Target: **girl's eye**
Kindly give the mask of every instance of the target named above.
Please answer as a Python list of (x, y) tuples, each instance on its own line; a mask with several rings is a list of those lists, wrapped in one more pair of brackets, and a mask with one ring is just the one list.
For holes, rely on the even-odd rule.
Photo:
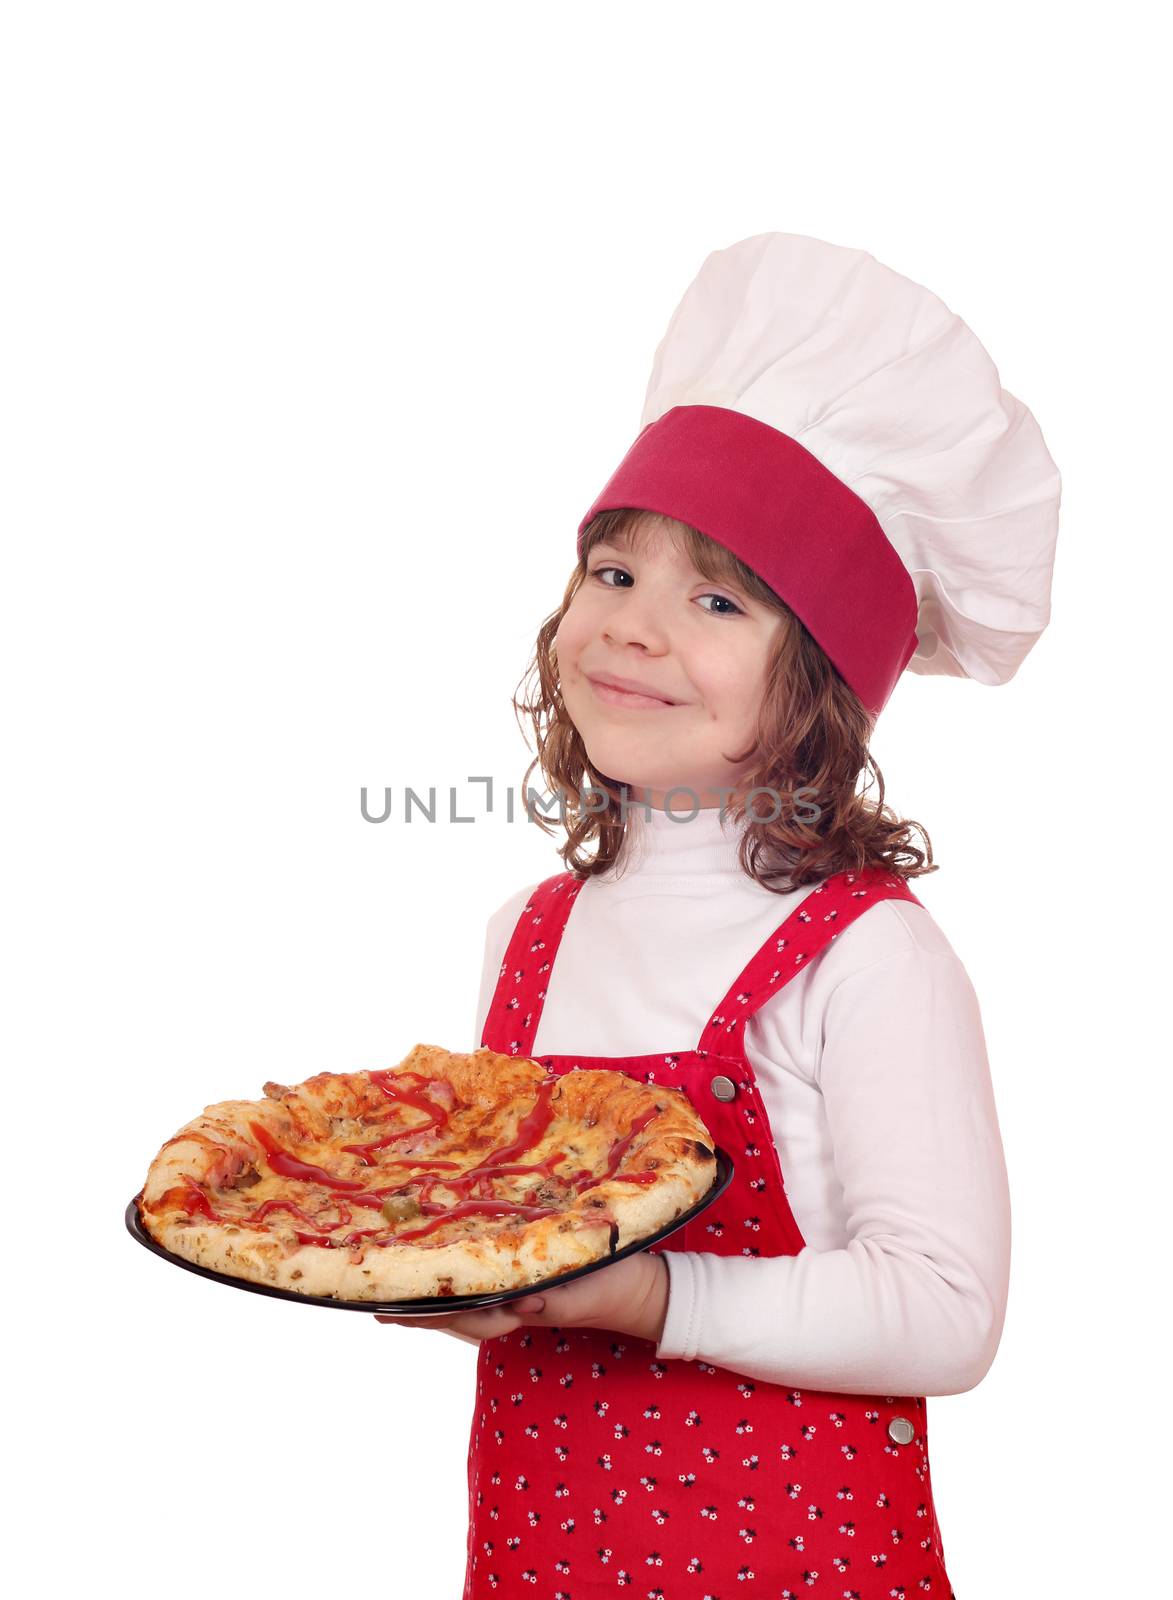
[[(631, 575), (616, 567), (601, 565), (598, 567), (591, 569), (590, 576), (599, 578), (602, 582), (602, 574), (612, 572), (618, 573), (625, 578)], [(617, 586), (609, 584), (605, 586)]]
[(722, 595), (713, 593), (704, 595), (699, 598), (703, 599), (712, 598), (721, 602), (722, 605), (732, 607), (728, 612), (713, 611), (709, 614), (718, 615), (725, 615), (730, 616), (743, 614), (741, 609), (726, 597)]
[[(717, 593), (708, 593), (698, 598), (703, 599), (714, 599), (730, 610), (709, 610), (709, 615), (732, 616), (744, 614), (741, 608), (725, 596)], [(609, 587), (620, 587), (624, 585), (606, 583), (603, 574), (616, 572), (621, 578), (630, 579), (631, 575), (622, 569), (612, 566), (601, 565), (590, 570), (590, 576), (598, 579)]]

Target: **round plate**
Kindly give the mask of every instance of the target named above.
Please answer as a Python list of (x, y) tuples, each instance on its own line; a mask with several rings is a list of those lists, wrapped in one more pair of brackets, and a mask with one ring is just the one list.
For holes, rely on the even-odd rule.
[(717, 1174), (712, 1187), (699, 1201), (654, 1234), (631, 1242), (609, 1256), (539, 1282), (484, 1294), (418, 1298), (390, 1301), (353, 1301), (301, 1293), (236, 1277), (196, 1264), (165, 1249), (146, 1232), (138, 1212), (137, 1196), (126, 1205), (125, 1220), (128, 1231), (140, 1244), (173, 1265), (237, 1289), (279, 1298), (288, 1302), (367, 1312), (422, 1317), (497, 1305), (567, 1283), (660, 1242), (696, 1218), (722, 1194), (733, 1178), (733, 1164), (728, 1154), (718, 1147), (715, 1151)]

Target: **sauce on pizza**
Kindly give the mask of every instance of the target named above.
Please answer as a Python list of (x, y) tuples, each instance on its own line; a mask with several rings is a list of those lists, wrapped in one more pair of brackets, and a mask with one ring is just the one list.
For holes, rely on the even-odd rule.
[[(299, 1243), (351, 1247), (360, 1243), (381, 1246), (418, 1239), (453, 1221), (471, 1215), (537, 1217), (553, 1215), (564, 1207), (527, 1205), (492, 1194), (494, 1178), (528, 1174), (561, 1178), (567, 1200), (607, 1180), (649, 1185), (656, 1180), (655, 1168), (621, 1174), (617, 1169), (634, 1138), (658, 1115), (655, 1106), (644, 1112), (627, 1133), (614, 1140), (606, 1150), (602, 1172), (580, 1167), (569, 1173), (555, 1173), (555, 1168), (568, 1159), (568, 1152), (558, 1149), (539, 1163), (525, 1164), (515, 1161), (540, 1140), (554, 1118), (550, 1098), (559, 1081), (554, 1077), (539, 1085), (534, 1108), (522, 1119), (516, 1138), (461, 1172), (459, 1161), (437, 1158), (399, 1158), (380, 1155), (399, 1141), (448, 1124), (448, 1111), (422, 1091), (447, 1080), (417, 1079), (417, 1075), (372, 1070), (367, 1077), (392, 1103), (412, 1106), (432, 1114), (427, 1122), (411, 1122), (378, 1140), (340, 1145), (340, 1152), (356, 1155), (364, 1165), (384, 1171), (394, 1167), (445, 1169), (441, 1174), (404, 1177), (397, 1182), (369, 1188), (360, 1180), (345, 1178), (294, 1156), (259, 1122), (250, 1119), (249, 1126), (273, 1174), (337, 1192), (337, 1199), (312, 1218), (288, 1198), (270, 1198), (254, 1209), (216, 1211), (204, 1186), (188, 1176), (177, 1189), (166, 1191), (152, 1208), (163, 1211), (169, 1204), (189, 1215), (201, 1215), (217, 1223), (266, 1228), (276, 1213), (289, 1214), (311, 1231), (293, 1230)], [(420, 1214), (433, 1218), (423, 1226), (397, 1231), (389, 1226), (351, 1229), (352, 1206), (386, 1214), (388, 1200), (413, 1190)], [(450, 1204), (431, 1200), (431, 1192), (438, 1183), (451, 1190), (473, 1189), (477, 1196)], [(402, 1078), (410, 1077), (414, 1087), (408, 1088)]]

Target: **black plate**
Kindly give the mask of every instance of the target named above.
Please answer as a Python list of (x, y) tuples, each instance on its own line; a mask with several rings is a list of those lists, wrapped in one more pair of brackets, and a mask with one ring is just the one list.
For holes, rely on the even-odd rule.
[(126, 1228), (139, 1243), (173, 1265), (237, 1289), (258, 1293), (293, 1302), (348, 1310), (422, 1317), (497, 1305), (567, 1283), (656, 1244), (692, 1221), (722, 1194), (733, 1178), (732, 1160), (721, 1148), (716, 1148), (717, 1175), (709, 1191), (699, 1201), (654, 1234), (632, 1242), (607, 1257), (534, 1284), (484, 1294), (418, 1298), (395, 1301), (351, 1301), (305, 1294), (243, 1279), (197, 1265), (165, 1249), (146, 1232), (138, 1213), (137, 1196), (129, 1202), (125, 1214)]

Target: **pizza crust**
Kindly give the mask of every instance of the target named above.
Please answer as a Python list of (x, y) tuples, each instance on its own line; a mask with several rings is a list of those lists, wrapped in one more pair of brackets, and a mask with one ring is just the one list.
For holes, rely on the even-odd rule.
[[(713, 1140), (684, 1093), (613, 1070), (573, 1069), (554, 1078), (535, 1061), (481, 1049), (463, 1056), (421, 1043), (389, 1074), (320, 1074), (293, 1088), (269, 1084), (263, 1101), (230, 1101), (210, 1106), (163, 1146), (150, 1167), (138, 1205), (146, 1232), (172, 1254), (217, 1272), (311, 1296), (363, 1301), (445, 1298), (525, 1287), (600, 1260), (662, 1229), (709, 1192), (716, 1175)], [(551, 1121), (528, 1147), (491, 1164), (537, 1166), (561, 1150), (565, 1158), (546, 1169), (493, 1177), (491, 1195), (552, 1213), (534, 1217), (478, 1213), (446, 1221), (414, 1241), (398, 1237), (434, 1222), (440, 1212), (389, 1223), (376, 1209), (345, 1205), (358, 1229), (379, 1228), (378, 1245), (361, 1238), (349, 1246), (309, 1242), (312, 1219), (326, 1218), (341, 1241), (351, 1230), (332, 1221), (340, 1201), (390, 1185), (407, 1185), (407, 1197), (420, 1192), (412, 1173), (436, 1177), (429, 1199), (447, 1209), (469, 1196), (469, 1187), (445, 1188), (442, 1173), (458, 1177), (515, 1142), (544, 1095), (549, 1097)], [(305, 1176), (273, 1171), (273, 1162), (318, 1170), (354, 1187), (338, 1191)], [(391, 1161), (430, 1158), (456, 1162), (452, 1169), (392, 1166)], [(241, 1220), (267, 1204), (271, 1209), (257, 1226)], [(414, 1106), (394, 1100), (403, 1091), (418, 1095)], [(282, 1209), (287, 1202), (297, 1207), (302, 1221)], [(617, 1155), (615, 1174), (599, 1181)], [(385, 1149), (368, 1148), (381, 1135)], [(345, 1146), (367, 1146), (361, 1156)], [(627, 1181), (639, 1172), (651, 1181)]]

